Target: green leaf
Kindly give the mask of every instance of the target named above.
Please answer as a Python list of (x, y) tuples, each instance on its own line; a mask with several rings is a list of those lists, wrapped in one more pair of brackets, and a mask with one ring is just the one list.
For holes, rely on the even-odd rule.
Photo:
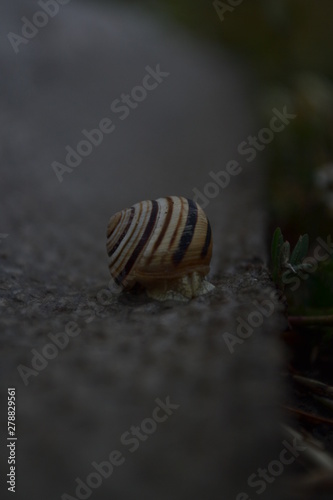
[(278, 279), (280, 272), (280, 256), (281, 248), (283, 244), (283, 236), (280, 227), (278, 227), (274, 232), (272, 240), (271, 250), (272, 272), (272, 277), (274, 282), (276, 283)]
[(290, 243), (287, 241), (286, 241), (282, 244), (280, 252), (280, 266), (281, 268), (285, 268), (289, 262), (290, 256)]
[(291, 255), (290, 260), (291, 265), (294, 266), (302, 263), (303, 260), (306, 256), (308, 252), (309, 244), (309, 239), (308, 234), (305, 234), (300, 236), (296, 245)]

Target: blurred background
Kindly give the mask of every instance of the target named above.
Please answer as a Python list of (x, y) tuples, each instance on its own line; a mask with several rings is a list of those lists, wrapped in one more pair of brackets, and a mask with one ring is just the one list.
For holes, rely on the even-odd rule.
[[(253, 89), (253, 112), (258, 114), (262, 126), (266, 125), (270, 117), (272, 108), (285, 105), (297, 115), (297, 119), (284, 133), (277, 136), (267, 150), (268, 190), (272, 228), (279, 224), (290, 240), (295, 240), (299, 233), (308, 232), (312, 239), (329, 231), (333, 207), (333, 194), (330, 190), (333, 177), (332, 163), (333, 39), (331, 24), (333, 5), (329, 0), (318, 2), (307, 0), (255, 0), (239, 2), (237, 7), (223, 8), (228, 2), (216, 2), (181, 0), (167, 0), (158, 2), (149, 1), (139, 3), (162, 19), (170, 17), (189, 30), (194, 37), (213, 41), (241, 57), (244, 65), (251, 70), (256, 79)], [(132, 6), (138, 2), (127, 1)]]
[[(332, 0), (245, 0), (234, 7), (225, 2), (194, 0), (126, 1), (69, 1), (52, 20), (15, 54), (7, 33), (22, 33), (22, 17), (31, 20), (40, 8), (35, 0), (17, 0), (0, 4), (0, 80), (1, 188), (0, 234), (9, 234), (1, 246), (3, 298), (3, 379), (19, 387), (22, 496), (54, 499), (73, 486), (74, 477), (87, 475), (92, 458), (102, 460), (112, 443), (117, 443), (122, 430), (150, 415), (151, 402), (157, 396), (174, 393), (184, 404), (184, 417), (151, 440), (143, 461), (133, 460), (133, 469), (121, 470), (119, 482), (95, 493), (95, 498), (137, 498), (137, 490), (146, 483), (145, 498), (190, 498), (221, 498), (221, 484), (226, 498), (236, 498), (242, 480), (252, 473), (254, 464), (267, 463), (280, 452), (279, 422), (281, 345), (278, 334), (283, 327), (275, 318), (247, 343), (245, 349), (232, 356), (221, 339), (222, 331), (235, 331), (235, 316), (248, 316), (258, 283), (262, 287), (271, 285), (262, 266), (270, 247), (273, 232), (278, 225), (293, 247), (301, 234), (309, 233), (311, 249), (319, 235), (325, 242), (332, 228), (333, 206), (333, 69)], [(106, 222), (113, 213), (140, 200), (175, 194), (192, 197), (194, 188), (204, 191), (210, 171), (219, 172), (231, 158), (241, 160), (237, 152), (240, 142), (269, 125), (273, 109), (284, 109), (298, 117), (270, 142), (248, 167), (243, 156), (243, 172), (205, 208), (212, 223), (215, 241), (213, 275), (223, 289), (210, 304), (200, 301), (185, 308), (161, 309), (147, 302), (137, 307), (123, 299), (113, 304), (100, 304), (91, 326), (84, 324), (82, 334), (25, 388), (17, 372), (18, 364), (30, 365), (32, 348), (42, 351), (47, 333), (62, 332), (66, 323), (96, 304), (96, 296), (109, 280), (105, 243)], [(333, 265), (331, 257), (317, 272), (310, 275), (296, 292), (285, 289), (289, 314), (333, 314)], [(94, 130), (104, 117), (113, 118), (117, 128), (60, 183), (51, 166), (54, 161), (64, 163), (67, 146), (75, 148), (82, 139), (82, 129)], [(171, 74), (123, 122), (109, 110), (111, 102), (141, 84), (149, 66)], [(332, 380), (332, 332), (330, 328), (307, 333), (305, 363), (326, 362), (325, 381)], [(319, 428), (328, 449), (333, 450), (326, 427)], [(162, 473), (172, 470), (174, 490)], [(280, 500), (279, 493), (269, 489), (267, 498)], [(156, 478), (156, 489), (151, 487), (151, 477)]]
[[(163, 19), (170, 18), (186, 29), (197, 39), (212, 41), (241, 59), (242, 63), (253, 76), (255, 82), (250, 87), (255, 118), (259, 128), (267, 126), (272, 115), (272, 108), (282, 109), (286, 105), (289, 112), (297, 115), (281, 134), (277, 134), (262, 154), (265, 159), (266, 183), (266, 200), (269, 211), (269, 226), (267, 246), (271, 243), (270, 238), (277, 226), (281, 227), (283, 235), (293, 246), (301, 234), (308, 233), (310, 241), (310, 252), (316, 244), (316, 237), (322, 237), (325, 241), (332, 231), (333, 209), (333, 36), (332, 27), (333, 5), (330, 0), (324, 0), (319, 3), (314, 0), (254, 0), (239, 2), (234, 8), (226, 2), (209, 2), (202, 0), (166, 0), (158, 2), (148, 1), (140, 3), (148, 11)], [(303, 283), (296, 295), (286, 290), (291, 311), (333, 313), (333, 266), (331, 258), (325, 266)], [(128, 1), (128, 5), (137, 5), (137, 2)]]

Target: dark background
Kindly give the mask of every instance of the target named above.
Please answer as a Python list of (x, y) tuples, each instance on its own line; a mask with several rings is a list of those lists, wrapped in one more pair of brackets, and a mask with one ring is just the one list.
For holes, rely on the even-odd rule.
[[(221, 22), (210, 2), (131, 3), (123, 2), (70, 2), (15, 55), (7, 36), (9, 32), (21, 33), (23, 15), (31, 20), (40, 7), (33, 1), (16, 0), (0, 6), (1, 206), (0, 214), (2, 393), (5, 399), (8, 386), (17, 388), (17, 499), (59, 499), (64, 492), (74, 495), (76, 477), (84, 480), (92, 470), (92, 462), (105, 460), (111, 451), (120, 447), (121, 434), (151, 416), (156, 400), (168, 397), (181, 407), (132, 455), (127, 453), (125, 462), (90, 498), (233, 499), (242, 491), (255, 495), (246, 481), (258, 468), (278, 458), (286, 437), (281, 430), (281, 405), (287, 390), (279, 377), (289, 358), (276, 334), (286, 327), (282, 303), (275, 306), (274, 313), (231, 353), (224, 340), (224, 334), (237, 332), (237, 317), (246, 318), (254, 311), (254, 301), (265, 301), (273, 289), (267, 269), (268, 247), (272, 230), (279, 223), (291, 240), (306, 229), (314, 237), (328, 234), (330, 215), (312, 181), (314, 171), (330, 160), (331, 84), (330, 2), (279, 2), (243, 2)], [(247, 166), (207, 207), (215, 242), (210, 278), (216, 286), (215, 293), (186, 304), (158, 303), (139, 297), (110, 295), (104, 231), (111, 214), (140, 200), (169, 195), (193, 196), (193, 187), (202, 190), (210, 179), (209, 172), (222, 170), (231, 158), (241, 161), (236, 148), (248, 136), (268, 124), (272, 108), (288, 104), (300, 117)], [(64, 160), (67, 145), (74, 147), (82, 140), (82, 129), (94, 129), (103, 117), (112, 117), (110, 103), (142, 82), (146, 66), (157, 67), (171, 74), (123, 122), (115, 118), (116, 130), (60, 183), (50, 165)], [(20, 365), (31, 366), (34, 349), (42, 353), (50, 334), (62, 333), (70, 320), (78, 324), (81, 332), (25, 385), (16, 368)], [(292, 465), (260, 497), (275, 499), (294, 497), (297, 465)], [(1, 452), (2, 470), (7, 472), (6, 453)], [(311, 490), (302, 492), (302, 498), (311, 498)], [(3, 411), (2, 429), (7, 429)]]

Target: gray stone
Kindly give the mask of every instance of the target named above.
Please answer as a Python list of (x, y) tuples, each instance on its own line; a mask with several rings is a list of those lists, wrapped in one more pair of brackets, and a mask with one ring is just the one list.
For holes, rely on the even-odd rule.
[[(18, 499), (59, 499), (65, 492), (75, 497), (76, 477), (84, 481), (94, 469), (92, 463), (107, 460), (112, 450), (119, 450), (126, 460), (92, 493), (91, 498), (194, 499), (234, 499), (243, 491), (256, 498), (255, 489), (247, 484), (248, 477), (277, 458), (282, 447), (278, 406), (281, 394), (279, 375), (282, 354), (276, 337), (284, 322), (280, 304), (243, 342), (228, 348), (224, 333), (237, 334), (238, 316), (246, 320), (257, 309), (253, 302), (267, 300), (273, 292), (265, 264), (265, 208), (262, 202), (264, 178), (260, 162), (246, 163), (236, 150), (239, 143), (256, 130), (250, 105), (249, 78), (239, 62), (227, 52), (193, 40), (168, 23), (162, 24), (135, 11), (72, 3), (62, 6), (58, 15), (16, 54), (6, 38), (9, 31), (20, 33), (23, 15), (31, 20), (37, 8), (35, 2), (14, 1), (1, 6), (1, 162), (2, 166), (0, 232), (9, 236), (1, 241), (1, 301), (2, 385), (17, 387)], [(186, 304), (153, 302), (142, 296), (122, 295), (106, 296), (109, 279), (104, 235), (109, 217), (116, 211), (143, 199), (169, 195), (193, 196), (193, 187), (203, 191), (211, 171), (220, 172), (230, 160), (238, 160), (244, 170), (206, 206), (215, 239), (211, 278), (216, 287), (215, 292)], [(116, 129), (59, 183), (51, 164), (55, 161), (64, 163), (66, 145), (74, 147), (83, 139), (82, 130), (95, 128), (105, 116), (112, 120)], [(159, 63), (161, 70), (171, 74), (123, 120), (109, 109), (112, 102), (141, 83), (147, 72), (146, 67), (156, 68)], [(18, 365), (32, 366), (32, 349), (55, 357), (23, 382)], [(180, 406), (154, 429), (149, 421), (159, 400), (167, 399)], [(141, 422), (150, 434), (131, 454), (132, 445), (121, 443), (121, 436)], [(283, 477), (268, 485), (261, 498), (279, 499)], [(44, 349), (57, 338), (69, 343), (55, 355), (55, 348)]]

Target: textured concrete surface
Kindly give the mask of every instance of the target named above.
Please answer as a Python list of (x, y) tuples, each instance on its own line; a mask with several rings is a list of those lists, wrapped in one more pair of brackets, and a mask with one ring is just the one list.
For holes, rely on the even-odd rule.
[[(94, 469), (91, 463), (106, 460), (112, 450), (120, 450), (125, 461), (90, 494), (93, 499), (234, 499), (243, 490), (256, 499), (255, 489), (247, 484), (248, 477), (278, 457), (282, 444), (278, 406), (280, 399), (279, 369), (282, 358), (276, 334), (285, 324), (279, 307), (231, 354), (224, 339), (224, 332), (236, 334), (238, 316), (246, 319), (256, 308), (252, 302), (265, 300), (271, 289), (265, 265), (265, 208), (262, 201), (264, 175), (260, 163), (244, 164), (237, 152), (237, 145), (257, 128), (253, 122), (248, 77), (231, 55), (189, 38), (169, 24), (163, 25), (136, 12), (115, 7), (105, 8), (71, 2), (30, 41), (15, 54), (6, 36), (9, 31), (20, 33), (23, 15), (31, 19), (37, 9), (35, 2), (14, 1), (9, 5), (1, 5), (1, 199), (0, 232), (9, 236), (1, 241), (1, 301), (2, 387), (17, 388), (17, 499), (60, 499), (65, 492), (75, 497), (76, 477), (84, 481)], [(105, 232), (109, 217), (116, 211), (143, 199), (175, 194), (192, 197), (194, 186), (201, 190), (210, 179), (209, 172), (222, 170), (230, 159), (239, 160), (244, 169), (207, 207), (215, 241), (211, 277), (217, 291), (187, 304), (157, 303), (140, 296), (110, 296), (107, 290), (109, 280), (105, 247)], [(81, 130), (94, 128), (107, 116), (116, 127), (60, 184), (50, 164), (64, 161), (67, 145), (74, 147), (83, 139)], [(146, 67), (159, 65), (162, 71), (170, 73), (124, 121), (109, 109), (112, 102), (141, 83), (147, 72)], [(131, 446), (120, 441), (123, 434), (152, 416), (157, 400), (168, 398), (179, 407), (130, 453)], [(19, 364), (31, 368), (35, 352), (41, 353), (52, 335), (66, 331), (76, 336), (58, 335), (69, 342), (53, 359), (40, 363), (24, 382), (18, 371)], [(261, 498), (279, 499), (287, 473), (268, 486)]]

